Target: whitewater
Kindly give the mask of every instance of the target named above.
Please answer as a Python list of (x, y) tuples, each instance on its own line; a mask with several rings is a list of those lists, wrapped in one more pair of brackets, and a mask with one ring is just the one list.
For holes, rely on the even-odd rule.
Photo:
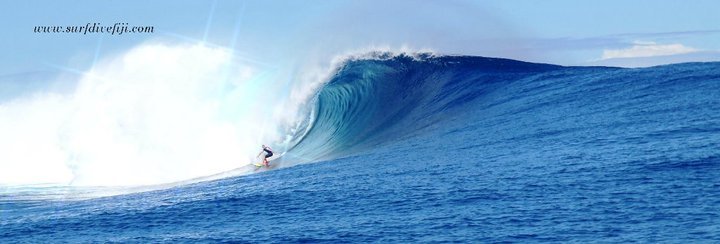
[[(646, 68), (570, 67), (495, 58), (417, 53), (377, 52), (340, 58), (327, 67), (287, 75), (290, 79), (264, 72), (263, 64), (238, 63), (229, 51), (201, 46), (182, 47), (145, 46), (101, 63), (81, 74), (69, 93), (34, 87), (28, 95), (4, 99), (0, 105), (0, 129), (6, 139), (1, 140), (0, 233), (1, 242), (352, 242), (564, 242), (611, 241), (681, 242), (720, 241), (720, 69), (720, 63), (687, 63)], [(275, 169), (255, 171), (251, 163), (264, 142), (282, 152)]]

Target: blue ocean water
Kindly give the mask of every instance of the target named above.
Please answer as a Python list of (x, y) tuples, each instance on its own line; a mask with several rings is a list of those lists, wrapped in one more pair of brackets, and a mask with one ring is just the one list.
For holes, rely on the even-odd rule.
[(347, 61), (319, 91), (313, 102), (313, 115), (291, 149), (276, 164), (303, 159), (303, 164), (243, 176), (181, 185), (166, 189), (90, 199), (47, 199), (27, 197), (27, 192), (5, 190), (0, 197), (0, 242), (270, 242), (541, 242), (720, 242), (720, 63), (690, 63), (635, 69), (600, 67), (567, 67), (479, 57), (390, 56)]

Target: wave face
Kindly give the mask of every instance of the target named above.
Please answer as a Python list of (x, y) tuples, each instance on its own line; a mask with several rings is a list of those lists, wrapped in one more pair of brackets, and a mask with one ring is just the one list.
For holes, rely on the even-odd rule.
[(167, 189), (84, 200), (49, 200), (25, 198), (12, 192), (0, 192), (0, 243), (93, 242), (453, 242), (474, 243), (497, 242), (635, 242), (711, 242), (720, 239), (720, 109), (720, 63), (691, 63), (636, 69), (597, 67), (566, 67), (478, 57), (387, 56), (347, 61), (317, 93), (305, 124), (281, 164), (316, 162), (262, 173), (180, 185)]
[(560, 69), (560, 66), (529, 63), (514, 60), (473, 57), (433, 57), (429, 55), (409, 56), (405, 55), (395, 56), (388, 54), (379, 54), (374, 58), (347, 61), (319, 92), (316, 98), (314, 122), (308, 132), (291, 151), (293, 155), (300, 155), (306, 159), (326, 159), (344, 156), (370, 149), (411, 136), (426, 127), (440, 123), (452, 114), (469, 112), (461, 110), (477, 99), (512, 81), (543, 72)]

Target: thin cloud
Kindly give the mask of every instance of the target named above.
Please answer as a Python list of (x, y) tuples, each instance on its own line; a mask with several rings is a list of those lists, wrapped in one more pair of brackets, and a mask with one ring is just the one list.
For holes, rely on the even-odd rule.
[(636, 41), (632, 47), (621, 49), (607, 49), (603, 50), (602, 59), (625, 58), (649, 57), (674, 55), (691, 53), (700, 51), (700, 50), (680, 44), (660, 44), (653, 42), (646, 42)]
[(707, 29), (705, 30), (682, 31), (660, 32), (648, 32), (626, 33), (622, 33), (613, 35), (609, 35), (609, 37), (627, 38), (640, 39), (647, 39), (670, 38), (678, 38), (683, 37), (694, 36), (715, 35), (720, 34), (720, 29)]

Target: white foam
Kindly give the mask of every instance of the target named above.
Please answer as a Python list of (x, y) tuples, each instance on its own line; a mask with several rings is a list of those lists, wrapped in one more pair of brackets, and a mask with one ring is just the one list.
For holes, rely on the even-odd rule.
[[(253, 162), (261, 144), (280, 143), (283, 139), (282, 130), (297, 114), (283, 107), (290, 103), (284, 94), (273, 92), (286, 86), (273, 80), (273, 74), (233, 58), (230, 50), (197, 45), (143, 44), (117, 56), (104, 59), (80, 78), (77, 89), (71, 94), (41, 93), (0, 104), (0, 160), (0, 184), (13, 185), (46, 183), (82, 186), (116, 186), (160, 184), (194, 178), (232, 170)], [(296, 94), (298, 100), (304, 96)]]

